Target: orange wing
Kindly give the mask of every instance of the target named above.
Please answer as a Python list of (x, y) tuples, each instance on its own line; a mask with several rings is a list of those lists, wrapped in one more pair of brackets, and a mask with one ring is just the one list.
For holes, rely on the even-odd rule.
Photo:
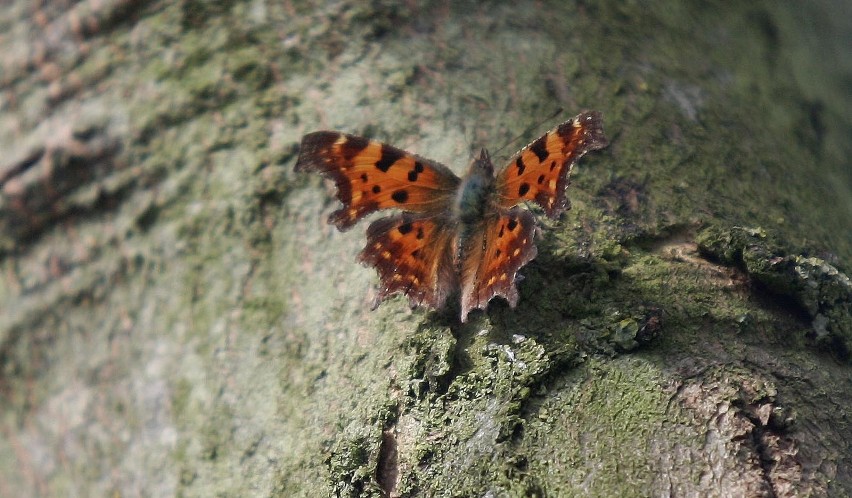
[(563, 123), (521, 150), (497, 176), (498, 203), (504, 207), (512, 207), (525, 199), (534, 201), (540, 205), (549, 217), (556, 218), (565, 210), (567, 203), (565, 192), (571, 171), (575, 163), (587, 152), (605, 147), (608, 143), (602, 129), (601, 114), (596, 111), (587, 111)]
[(461, 321), (465, 323), (468, 313), (473, 309), (478, 308), (485, 309), (492, 297), (501, 296), (508, 300), (510, 306), (515, 307), (519, 298), (516, 284), (518, 270), (537, 256), (537, 249), (533, 241), (537, 231), (534, 216), (528, 211), (515, 208), (502, 211), (497, 215), (487, 218), (471, 236), (462, 250), (461, 299)]
[(395, 208), (411, 212), (436, 214), (449, 208), (452, 197), (460, 181), (447, 167), (382, 143), (364, 138), (330, 131), (320, 131), (304, 136), (301, 143), (300, 154), (295, 167), (295, 171), (315, 171), (335, 181), (337, 188), (337, 196), (344, 206), (330, 215), (328, 223), (333, 223), (341, 230), (348, 229), (365, 216), (377, 210)]
[(427, 218), (407, 213), (379, 219), (369, 226), (367, 232), (367, 245), (360, 254), (359, 259), (377, 269), (381, 282), (381, 289), (377, 297), (376, 304), (393, 294), (400, 292), (408, 296), (412, 307), (425, 304), (434, 308), (442, 308), (449, 294), (457, 288), (457, 277), (453, 261), (456, 231), (445, 225), (450, 222), (443, 216)]

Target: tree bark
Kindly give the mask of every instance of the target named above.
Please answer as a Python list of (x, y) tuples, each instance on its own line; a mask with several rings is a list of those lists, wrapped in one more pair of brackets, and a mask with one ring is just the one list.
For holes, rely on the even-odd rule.
[[(115, 0), (40, 3), (12, 0), (0, 12), (0, 495), (545, 496), (839, 496), (852, 494), (852, 369), (852, 285), (847, 277), (852, 250), (852, 112), (849, 7), (837, 0), (814, 2), (806, 13), (794, 2), (755, 2), (724, 8), (678, 2), (521, 3), (271, 2), (146, 2)], [(377, 138), (464, 171), (473, 151), (488, 146), (499, 164), (514, 149), (583, 109), (602, 110), (610, 147), (582, 158), (568, 191), (573, 207), (558, 223), (543, 219), (537, 259), (525, 268), (516, 310), (498, 300), (460, 325), (457, 303), (444, 310), (409, 310), (401, 297), (370, 311), (376, 273), (355, 263), (367, 223), (341, 234), (324, 222), (335, 206), (332, 185), (292, 171), (302, 134), (328, 128)]]

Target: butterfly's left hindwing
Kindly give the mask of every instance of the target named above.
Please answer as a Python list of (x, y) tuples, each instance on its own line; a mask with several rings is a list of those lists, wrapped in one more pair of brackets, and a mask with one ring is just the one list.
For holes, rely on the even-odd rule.
[(529, 211), (517, 208), (513, 208), (487, 217), (472, 234), (462, 249), (461, 300), (461, 321), (464, 322), (469, 312), (477, 308), (485, 309), (493, 296), (500, 296), (506, 299), (512, 308), (517, 304), (518, 294), (516, 283), (518, 271), (538, 254), (534, 241), (537, 230), (535, 219)]
[(378, 210), (393, 208), (416, 213), (438, 213), (447, 210), (459, 183), (460, 179), (443, 165), (417, 156), (380, 142), (338, 132), (320, 131), (304, 136), (301, 143), (300, 154), (295, 167), (296, 171), (316, 171), (333, 180), (337, 188), (337, 197), (343, 204), (342, 208), (332, 213), (328, 220), (342, 230), (348, 229), (365, 216)]

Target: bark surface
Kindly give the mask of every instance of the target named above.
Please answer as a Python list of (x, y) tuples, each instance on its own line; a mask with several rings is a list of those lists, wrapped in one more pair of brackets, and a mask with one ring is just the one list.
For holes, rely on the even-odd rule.
[[(247, 496), (852, 496), (852, 284), (847, 276), (852, 264), (852, 111), (849, 6), (838, 0), (815, 1), (805, 13), (796, 2), (751, 2), (724, 8), (696, 2), (341, 2), (66, 0), (44, 2), (10, 0), (0, 13), (0, 496)], [(336, 207), (328, 183), (292, 171), (302, 134), (324, 128), (374, 137), (464, 171), (473, 152), (488, 146), (497, 163), (562, 119), (546, 119), (561, 106), (564, 118), (585, 109), (601, 110), (611, 146), (580, 161), (568, 194), (573, 207), (559, 222), (544, 221), (537, 259), (526, 267), (516, 310), (498, 301), (460, 325), (457, 304), (439, 312), (407, 309), (405, 298), (392, 299), (370, 312), (376, 273), (355, 263), (367, 223), (341, 234), (324, 221)]]

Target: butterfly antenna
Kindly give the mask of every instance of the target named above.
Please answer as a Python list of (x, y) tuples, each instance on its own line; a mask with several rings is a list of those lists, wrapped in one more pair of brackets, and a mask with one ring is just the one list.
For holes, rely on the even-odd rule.
[(563, 112), (563, 108), (559, 107), (550, 115), (535, 123), (530, 125), (520, 134), (509, 141), (501, 147), (495, 151), (494, 151), (492, 155), (495, 156), (511, 144), (521, 139), (526, 136), (530, 136), (534, 130), (540, 127), (544, 122), (551, 121)]

